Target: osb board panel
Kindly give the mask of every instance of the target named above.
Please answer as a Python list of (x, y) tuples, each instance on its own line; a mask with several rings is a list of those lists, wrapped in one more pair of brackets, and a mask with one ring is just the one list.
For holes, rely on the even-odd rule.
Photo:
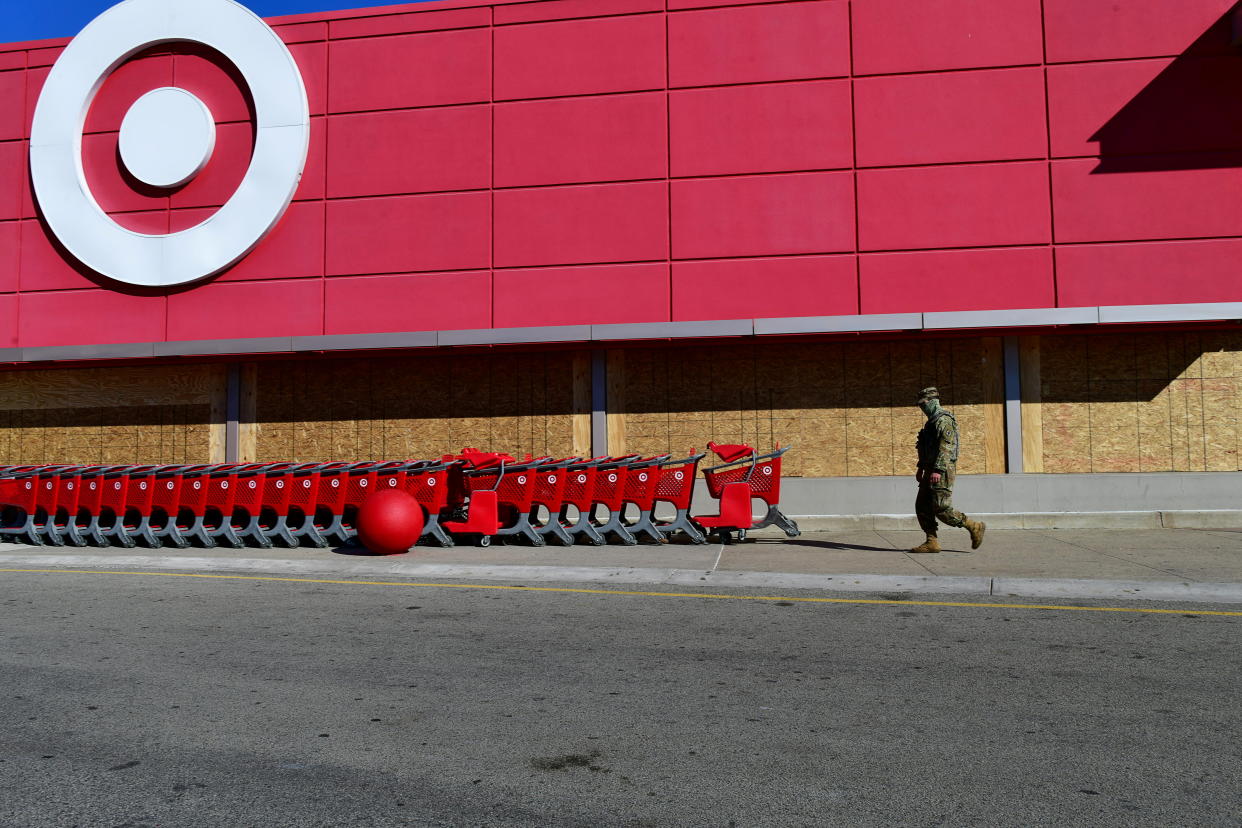
[[(1004, 388), (999, 343), (978, 338), (844, 343), (746, 344), (707, 347), (631, 349), (624, 351), (624, 374), (619, 394), (610, 394), (610, 450), (648, 454), (683, 453), (692, 447), (702, 450), (709, 440), (721, 443), (745, 442), (766, 451), (777, 443), (795, 446), (785, 459), (785, 473), (794, 476), (878, 476), (911, 474), (916, 461), (914, 439), (925, 418), (913, 403), (919, 388), (935, 384), (960, 424), (962, 440), (959, 474), (1004, 469), (1003, 406), (994, 389)], [(614, 413), (624, 418), (624, 443), (613, 442)], [(610, 359), (610, 383), (618, 382)]]
[(1003, 340), (999, 337), (988, 337), (983, 340), (983, 363), (982, 367), (983, 389), (983, 405), (985, 420), (984, 435), (985, 439), (984, 454), (985, 473), (1001, 474), (1006, 472), (1006, 438), (1004, 417), (1005, 389)]
[(214, 460), (212, 434), (221, 428), (212, 415), (224, 390), (224, 365), (180, 365), (50, 369), (0, 373), (0, 463), (199, 463)]
[(583, 351), (574, 353), (572, 360), (573, 372), (573, 395), (572, 450), (575, 455), (586, 456), (591, 453), (591, 418), (592, 410), (591, 387), (591, 358), (589, 352)]
[(566, 456), (574, 455), (574, 354), (566, 351), (528, 354), (436, 355), (365, 360), (335, 359), (259, 363), (255, 376), (255, 452), (258, 461), (310, 461), (433, 458), (468, 447), (522, 454)]
[(257, 455), (257, 433), (256, 429), (257, 411), (257, 363), (245, 363), (240, 368), (240, 391), (238, 425), (238, 462), (254, 462)]
[(606, 353), (606, 380), (605, 387), (606, 409), (607, 454), (618, 456), (625, 453), (627, 422), (625, 410), (625, 394), (626, 375), (625, 350), (611, 350)]
[(67, 409), (103, 407), (136, 407), (170, 405), (191, 405), (209, 402), (212, 395), (223, 387), (226, 367), (222, 365), (166, 365), (18, 371), (0, 373), (0, 407), (11, 410)]
[(1044, 471), (1041, 377), (1041, 353), (1039, 336), (1020, 337), (1019, 352), (1021, 407), (1021, 426), (1023, 471), (1027, 473), (1040, 473)]
[(141, 463), (164, 464), (201, 463), (210, 462), (209, 431), (210, 406), (200, 404), (133, 407), (117, 406), (82, 408), (50, 408), (27, 410), (0, 410), (0, 464), (68, 463), (73, 464), (122, 464)]
[(1167, 471), (1232, 471), (1240, 469), (1238, 407), (1242, 402), (1242, 332), (1212, 331), (1039, 337), (1036, 356), (1043, 468), (1046, 472)]

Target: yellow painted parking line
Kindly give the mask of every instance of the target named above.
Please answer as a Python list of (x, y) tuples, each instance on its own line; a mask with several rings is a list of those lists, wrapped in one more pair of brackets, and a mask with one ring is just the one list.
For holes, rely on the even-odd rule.
[(280, 582), (337, 585), (409, 587), (537, 592), (671, 598), (753, 601), (778, 601), (815, 604), (843, 604), (945, 607), (1132, 613), (1242, 617), (1242, 611), (1121, 607), (1107, 607), (981, 602), (955, 602), (916, 600), (734, 595), (714, 593), (691, 593), (512, 585), (418, 582), (399, 582), (212, 574), (101, 570), (47, 569), (0, 569), (0, 573), (105, 575)]

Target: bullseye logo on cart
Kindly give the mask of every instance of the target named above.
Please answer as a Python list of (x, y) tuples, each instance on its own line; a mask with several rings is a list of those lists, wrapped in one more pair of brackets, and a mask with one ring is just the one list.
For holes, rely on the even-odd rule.
[[(99, 15), (69, 43), (51, 70), (36, 105), (30, 143), (30, 178), (45, 222), (62, 245), (83, 264), (111, 280), (147, 287), (168, 287), (191, 283), (215, 275), (241, 260), (274, 228), (291, 202), (304, 169), (310, 140), (309, 104), (303, 78), (288, 48), (263, 20), (233, 0), (125, 0)], [(249, 165), (238, 187), (222, 207), (194, 227), (165, 234), (144, 234), (122, 227), (105, 212), (92, 193), (82, 160), (83, 133), (92, 103), (107, 79), (132, 57), (154, 46), (181, 44), (213, 50), (233, 64), (254, 104), (254, 141)], [(120, 125), (118, 155), (126, 173), (142, 186), (167, 195), (195, 179), (214, 155), (216, 122), (206, 103), (184, 88), (167, 86), (150, 90), (131, 105)]]

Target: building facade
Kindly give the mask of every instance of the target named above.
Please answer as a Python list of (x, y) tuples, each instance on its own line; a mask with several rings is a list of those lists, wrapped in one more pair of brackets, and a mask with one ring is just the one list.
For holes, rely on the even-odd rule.
[[(1228, 507), (1240, 492), (1238, 404), (1242, 404), (1242, 60), (1230, 0), (795, 0), (786, 3), (721, 0), (440, 1), (268, 20), (297, 63), (308, 96), (309, 152), (293, 200), (272, 232), (223, 273), (170, 288), (134, 286), (100, 274), (71, 254), (40, 204), (31, 172), (32, 125), (45, 83), (68, 41), (0, 45), (0, 463), (376, 459), (435, 456), (466, 446), (543, 455), (682, 452), (710, 441), (794, 446), (785, 466), (802, 514), (907, 511), (919, 388), (936, 384), (962, 424), (962, 486), (989, 497), (985, 511)], [(261, 129), (254, 84), (232, 60), (204, 44), (175, 39), (140, 50), (112, 70), (85, 112), (81, 173), (98, 206), (119, 226), (143, 235), (174, 234), (198, 226), (225, 207), (246, 177)], [(211, 159), (187, 184), (155, 188), (135, 179), (117, 146), (124, 117), (143, 94), (160, 87), (184, 88), (205, 104), (216, 125)]]

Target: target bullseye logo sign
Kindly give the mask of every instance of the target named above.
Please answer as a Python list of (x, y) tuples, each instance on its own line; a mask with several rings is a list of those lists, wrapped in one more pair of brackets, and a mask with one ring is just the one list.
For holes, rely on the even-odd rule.
[[(113, 280), (147, 287), (170, 287), (214, 276), (243, 258), (273, 229), (291, 202), (304, 169), (310, 138), (309, 104), (302, 76), (288, 48), (263, 20), (233, 0), (126, 0), (102, 13), (71, 41), (49, 73), (35, 110), (30, 147), (31, 177), (43, 218), (62, 245), (86, 266)], [(255, 110), (255, 135), (250, 164), (238, 188), (223, 206), (198, 226), (158, 236), (139, 233), (120, 226), (100, 207), (88, 184), (82, 160), (83, 131), (92, 101), (109, 76), (131, 57), (151, 47), (178, 43), (206, 46), (230, 60), (247, 85)], [(161, 191), (189, 183), (207, 165), (215, 148), (215, 122), (207, 106), (191, 92), (174, 86), (153, 89), (137, 100), (122, 120), (118, 148), (122, 164), (137, 181)]]

